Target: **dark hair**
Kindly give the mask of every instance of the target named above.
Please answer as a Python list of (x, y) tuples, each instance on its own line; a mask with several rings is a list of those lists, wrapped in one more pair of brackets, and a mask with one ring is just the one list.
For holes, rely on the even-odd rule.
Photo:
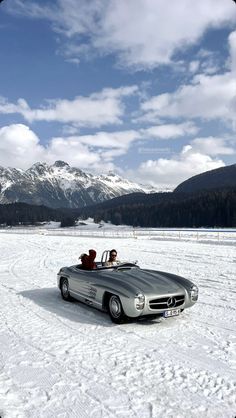
[(112, 253), (115, 253), (117, 256), (117, 251), (115, 249), (111, 249), (113, 250), (110, 250), (109, 255), (109, 261), (113, 260), (112, 259)]

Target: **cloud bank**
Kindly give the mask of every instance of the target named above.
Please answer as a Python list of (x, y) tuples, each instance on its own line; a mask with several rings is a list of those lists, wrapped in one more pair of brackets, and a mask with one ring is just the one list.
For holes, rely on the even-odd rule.
[(143, 132), (139, 131), (124, 131), (112, 133), (106, 132), (99, 132), (93, 135), (88, 135), (61, 137), (52, 138), (49, 142), (47, 146), (42, 146), (36, 134), (28, 127), (22, 124), (16, 124), (3, 127), (0, 130), (0, 165), (26, 169), (37, 161), (44, 161), (52, 165), (57, 160), (66, 160), (70, 165), (79, 167), (87, 171), (92, 171), (96, 173), (106, 172), (110, 170), (115, 170), (132, 179), (144, 183), (150, 183), (158, 187), (174, 187), (187, 178), (205, 171), (220, 167), (225, 165), (223, 161), (218, 156), (224, 154), (235, 154), (235, 149), (230, 145), (230, 141), (212, 137), (204, 138), (194, 138), (189, 144), (184, 146), (179, 154), (170, 159), (159, 158), (158, 160), (149, 160), (140, 164), (138, 170), (134, 172), (131, 170), (125, 171), (118, 168), (115, 163), (115, 159), (120, 156), (125, 154), (130, 147), (137, 141), (144, 140)]
[(124, 97), (131, 96), (137, 92), (137, 86), (120, 87), (119, 89), (106, 88), (100, 92), (94, 93), (87, 97), (83, 96), (79, 96), (72, 100), (59, 99), (47, 100), (47, 104), (37, 109), (31, 109), (26, 100), (22, 98), (18, 100), (16, 104), (10, 103), (4, 98), (0, 98), (0, 113), (7, 114), (12, 114), (17, 113), (22, 115), (24, 119), (31, 123), (35, 121), (39, 121), (67, 123), (73, 123), (78, 126), (93, 127), (99, 127), (103, 125), (116, 124), (121, 124), (125, 110), (124, 101)]
[(24, 0), (12, 0), (8, 6), (8, 10), (15, 14), (21, 14), (36, 18), (45, 18), (51, 22), (53, 30), (68, 40), (64, 44), (65, 54), (72, 59), (78, 60), (85, 55), (115, 54), (120, 65), (140, 69), (152, 68), (162, 64), (170, 64), (174, 59), (175, 53), (181, 49), (196, 44), (208, 28), (218, 28), (235, 24), (236, 20), (235, 10), (232, 1), (208, 0), (194, 2), (189, 0), (181, 0), (169, 3), (163, 0), (98, 0), (94, 1), (82, 0), (60, 0), (42, 5), (40, 1)]
[(140, 165), (137, 175), (140, 181), (149, 183), (162, 188), (174, 188), (183, 181), (193, 176), (209, 170), (215, 169), (225, 165), (222, 159), (214, 159), (210, 156), (197, 151), (195, 148), (189, 145), (184, 147), (179, 155), (171, 159), (167, 159), (161, 158), (157, 160), (148, 160)]
[[(123, 169), (123, 173), (154, 184), (175, 185), (193, 175), (224, 165), (223, 156), (235, 156), (235, 143), (233, 133), (236, 129), (236, 31), (232, 31), (228, 38), (229, 59), (222, 63), (214, 52), (204, 49), (201, 44), (202, 37), (212, 28), (234, 28), (236, 21), (235, 6), (232, 1), (210, 0), (195, 2), (184, 0), (168, 3), (163, 0), (59, 0), (42, 2), (38, 0), (12, 0), (5, 3), (5, 9), (13, 14), (36, 19), (45, 19), (49, 22), (66, 59), (78, 64), (82, 60), (97, 58), (101, 60), (108, 55), (112, 55), (118, 65), (130, 73), (137, 70), (148, 71), (154, 75), (148, 89), (144, 93), (141, 83), (117, 88), (107, 88), (84, 96), (78, 95), (72, 99), (64, 98), (45, 99), (43, 104), (32, 107), (29, 100), (20, 97), (16, 102), (0, 97), (0, 113), (4, 115), (20, 115), (26, 124), (13, 123), (0, 129), (0, 164), (27, 168), (37, 160), (51, 163), (60, 158), (83, 169), (100, 172), (112, 169), (122, 171), (121, 157), (130, 158), (137, 145), (156, 147), (156, 151), (167, 144), (166, 150), (170, 150), (168, 158), (152, 158), (142, 162), (137, 150), (135, 154), (139, 159), (136, 172)], [(167, 90), (159, 90), (154, 77), (159, 77), (159, 67), (163, 65), (178, 69), (182, 81), (178, 87), (171, 87)], [(47, 145), (42, 145), (42, 141), (31, 128), (36, 122), (57, 123), (61, 125), (61, 134), (48, 140)], [(223, 129), (216, 134), (209, 133), (209, 127), (219, 123)], [(196, 53), (186, 53), (192, 45), (196, 47)], [(142, 79), (139, 72), (136, 81)], [(180, 58), (182, 51), (186, 58)], [(152, 91), (152, 95), (148, 97), (148, 91)], [(204, 135), (204, 123), (207, 128)]]

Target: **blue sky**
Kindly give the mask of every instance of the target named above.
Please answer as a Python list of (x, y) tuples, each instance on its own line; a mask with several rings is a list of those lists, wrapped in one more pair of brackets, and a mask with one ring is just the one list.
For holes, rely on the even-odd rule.
[(160, 188), (173, 187), (189, 177), (218, 167), (235, 163), (236, 101), (236, 4), (231, 0), (206, 0), (199, 2), (184, 0), (169, 2), (162, 0), (47, 0), (4, 0), (0, 5), (0, 165), (26, 169), (39, 160), (52, 164), (59, 159), (85, 171), (101, 174), (111, 170), (125, 177), (139, 182), (152, 184)]

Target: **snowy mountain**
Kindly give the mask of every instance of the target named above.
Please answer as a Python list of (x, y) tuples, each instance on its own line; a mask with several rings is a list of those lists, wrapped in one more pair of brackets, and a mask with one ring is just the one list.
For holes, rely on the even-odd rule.
[(62, 161), (57, 161), (51, 166), (44, 163), (37, 163), (27, 170), (0, 167), (0, 203), (23, 202), (31, 204), (42, 204), (53, 208), (62, 207), (67, 207), (71, 208), (82, 207), (103, 201), (115, 197), (134, 192), (142, 192), (146, 193), (155, 192), (150, 186), (145, 186), (128, 181), (113, 173), (98, 176), (86, 173), (77, 168), (71, 167), (66, 163)]

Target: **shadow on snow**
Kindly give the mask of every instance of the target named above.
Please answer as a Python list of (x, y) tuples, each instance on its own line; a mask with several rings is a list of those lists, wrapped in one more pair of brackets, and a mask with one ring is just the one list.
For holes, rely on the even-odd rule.
[[(92, 307), (82, 303), (73, 299), (70, 303), (62, 300), (60, 293), (58, 289), (54, 287), (51, 288), (47, 288), (33, 289), (19, 292), (20, 295), (28, 299), (29, 299), (42, 308), (54, 314), (55, 315), (76, 323), (107, 327), (112, 327), (123, 326), (113, 324), (110, 319), (108, 314), (100, 311)], [(147, 318), (137, 319), (128, 321), (141, 325), (156, 325), (163, 321), (159, 320), (152, 320)]]

